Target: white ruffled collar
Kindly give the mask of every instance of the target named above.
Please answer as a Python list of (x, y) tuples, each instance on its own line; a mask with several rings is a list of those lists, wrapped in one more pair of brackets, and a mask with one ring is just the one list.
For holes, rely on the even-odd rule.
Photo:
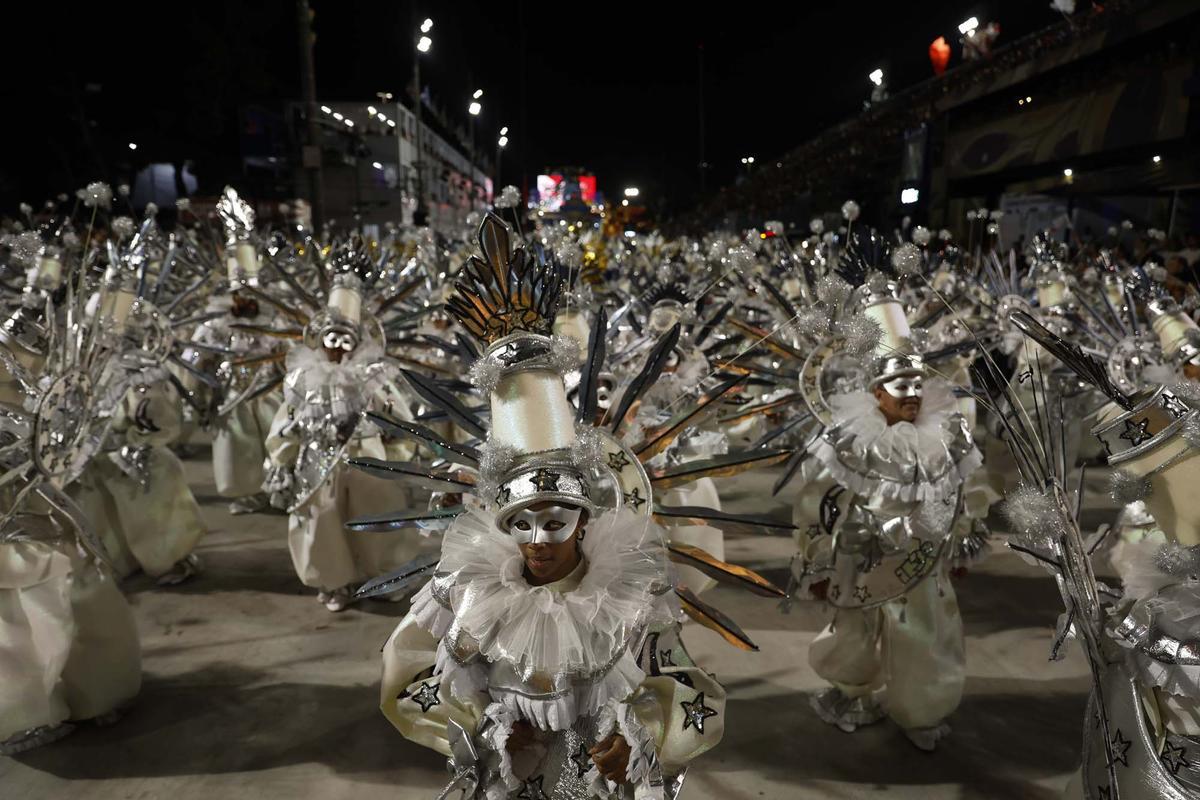
[(952, 414), (957, 411), (957, 404), (951, 388), (944, 381), (930, 380), (925, 383), (921, 410), (914, 423), (903, 421), (889, 426), (872, 392), (857, 391), (835, 396), (831, 400), (833, 411), (833, 425), (853, 434), (866, 445), (884, 448), (900, 454), (910, 450), (932, 450), (945, 439), (944, 429)]
[(851, 392), (832, 398), (833, 420), (826, 432), (813, 446), (812, 455), (816, 464), (826, 468), (841, 485), (870, 500), (911, 502), (948, 499), (956, 494), (966, 476), (981, 464), (981, 459), (957, 415), (957, 401), (949, 384), (940, 380), (928, 380), (925, 385), (922, 407), (915, 423), (899, 422), (889, 426), (873, 394), (863, 391)]
[[(489, 662), (504, 662), (526, 680), (535, 675), (597, 677), (608, 671), (646, 625), (672, 622), (670, 606), (661, 600), (670, 588), (661, 530), (652, 520), (629, 511), (606, 513), (588, 523), (582, 546), (584, 560), (576, 586), (576, 572), (554, 585), (531, 586), (523, 576), (523, 560), (516, 542), (494, 528), (490, 512), (474, 508), (456, 519), (444, 534), (438, 574), (412, 601), (417, 620), (436, 637), (443, 638), (451, 628)], [(430, 603), (437, 603), (445, 613), (433, 613)]]
[(291, 348), (286, 357), (286, 367), (289, 377), (294, 376), (292, 382), (298, 381), (311, 386), (323, 385), (332, 382), (341, 385), (350, 385), (362, 379), (363, 370), (375, 363), (383, 361), (386, 357), (381, 347), (375, 342), (367, 341), (362, 343), (340, 362), (330, 361), (322, 350), (311, 348), (303, 344), (297, 344)]
[(356, 416), (366, 407), (371, 397), (387, 384), (399, 377), (399, 370), (377, 343), (368, 341), (361, 344), (340, 363), (328, 360), (323, 351), (298, 344), (289, 351), (286, 360), (286, 376), (283, 387), (284, 398), (296, 411), (298, 416), (320, 420), (331, 414), (338, 418)]

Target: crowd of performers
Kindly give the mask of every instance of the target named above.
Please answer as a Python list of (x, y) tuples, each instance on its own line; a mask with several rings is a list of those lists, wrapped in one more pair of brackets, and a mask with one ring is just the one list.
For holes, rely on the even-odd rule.
[[(781, 225), (701, 237), (607, 236), (598, 224), (526, 218), (512, 187), (455, 237), (392, 225), (380, 231), (272, 228), (230, 187), (203, 216), (181, 202), (169, 227), (98, 182), (11, 221), (2, 241), (0, 372), (0, 753), (47, 745), (82, 724), (112, 724), (140, 690), (138, 631), (120, 582), (141, 571), (166, 590), (203, 572), (194, 550), (206, 529), (177, 452), (210, 440), (214, 483), (233, 513), (284, 513), (295, 576), (332, 613), (372, 597), (411, 604), (382, 651), (381, 710), (405, 738), (446, 755), (453, 776), (444, 798), (679, 798), (689, 762), (719, 743), (726, 729), (726, 688), (690, 656), (681, 636), (715, 635), (746, 652), (769, 647), (701, 596), (720, 583), (761, 595), (764, 613), (785, 613), (794, 602), (820, 602), (830, 614), (807, 659), (828, 687), (808, 698), (814, 713), (846, 734), (888, 718), (917, 749), (936, 750), (964, 693), (964, 631), (951, 578), (994, 548), (1007, 546), (1051, 574), (1063, 597), (1052, 657), (1074, 640), (1091, 665), (1092, 693), (1082, 729), (1082, 766), (1067, 792), (1083, 798), (1188, 798), (1200, 791), (1200, 436), (1200, 339), (1194, 295), (1171, 297), (1161, 266), (1121, 261), (1110, 246), (1078, 251), (1040, 235), (1021, 253), (998, 249), (996, 214), (973, 211), (962, 242), (919, 226), (882, 233), (860, 223), (857, 203), (812, 221), (809, 236), (789, 235)], [(793, 536), (797, 545), (786, 587), (725, 559), (725, 535)], [(791, 518), (724, 512), (715, 479), (770, 469), (771, 493)], [(1121, 513), (1097, 531), (1080, 529), (1085, 467), (1103, 469)]]

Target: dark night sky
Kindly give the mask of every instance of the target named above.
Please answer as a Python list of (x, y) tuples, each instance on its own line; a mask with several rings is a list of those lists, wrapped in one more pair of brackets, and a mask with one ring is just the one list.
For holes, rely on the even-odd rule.
[[(958, 22), (974, 14), (985, 22), (996, 13), (1003, 27), (1001, 43), (1055, 20), (1047, 0), (865, 3), (623, 4), (404, 2), (314, 0), (318, 94), (321, 100), (371, 100), (378, 91), (402, 92), (411, 77), (415, 25), (427, 15), (435, 19), (434, 48), (422, 63), (422, 80), (436, 98), (465, 120), (468, 96), (475, 87), (484, 89), (484, 113), (478, 123), (479, 141), (492, 141), (501, 124), (512, 127), (503, 180), (518, 183), (520, 163), (531, 176), (549, 164), (577, 164), (593, 169), (608, 192), (636, 183), (647, 197), (682, 205), (698, 196), (698, 47), (703, 43), (709, 190), (734, 179), (744, 154), (766, 164), (821, 129), (854, 113), (871, 90), (866, 74), (882, 66), (894, 91), (930, 75), (926, 47), (939, 33), (956, 45)], [(243, 103), (299, 96), (295, 3), (209, 0), (191, 4), (102, 4), (68, 14), (50, 3), (20, 11), (8, 29), (7, 73), (18, 111), (5, 124), (6, 156), (0, 164), (0, 199), (6, 209), (22, 199), (33, 202), (97, 178), (110, 179), (149, 160), (194, 159), (204, 194), (238, 175), (238, 109)], [(130, 154), (126, 142), (138, 141), (140, 150)]]

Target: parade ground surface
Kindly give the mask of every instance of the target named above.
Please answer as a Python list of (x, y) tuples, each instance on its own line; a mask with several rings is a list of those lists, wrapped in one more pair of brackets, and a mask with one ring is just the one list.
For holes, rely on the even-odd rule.
[[(187, 462), (188, 474), (211, 531), (197, 549), (207, 571), (184, 586), (164, 590), (138, 575), (127, 586), (142, 633), (145, 677), (141, 696), (112, 727), (83, 726), (61, 742), (8, 759), (0, 757), (0, 795), (6, 798), (115, 800), (434, 799), (448, 779), (443, 757), (405, 741), (376, 710), (380, 648), (408, 604), (370, 602), (336, 615), (324, 610), (294, 576), (286, 545), (286, 518), (278, 515), (231, 516), (212, 486), (211, 459), (205, 449)], [(768, 600), (720, 587), (711, 593), (716, 604), (740, 622), (761, 648), (756, 654), (737, 650), (692, 624), (684, 635), (695, 659), (719, 677), (729, 693), (725, 740), (691, 767), (683, 794), (687, 800), (765, 798), (1057, 799), (1078, 761), (1087, 684), (1085, 662), (1074, 648), (1062, 662), (1048, 661), (1052, 632), (1061, 607), (1052, 579), (998, 545), (989, 559), (955, 584), (966, 626), (968, 677), (964, 702), (950, 720), (954, 734), (932, 755), (919, 752), (887, 721), (849, 736), (820, 722), (808, 707), (807, 694), (822, 686), (807, 662), (807, 645), (822, 627), (826, 612), (814, 603), (801, 603), (785, 616)], [(732, 538), (726, 555), (785, 585), (791, 538), (744, 537)], [(789, 513), (782, 503), (768, 499), (773, 474), (724, 479), (720, 488), (728, 510)], [(1090, 482), (1085, 527), (1110, 519), (1099, 473)]]

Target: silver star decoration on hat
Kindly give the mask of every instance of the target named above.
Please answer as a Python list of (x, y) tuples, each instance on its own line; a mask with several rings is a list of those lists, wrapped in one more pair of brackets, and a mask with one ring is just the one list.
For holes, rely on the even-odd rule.
[(647, 502), (645, 498), (641, 497), (640, 492), (640, 487), (635, 486), (631, 491), (623, 494), (624, 502), (633, 507), (635, 511), (640, 510), (640, 506)]
[(1117, 730), (1111, 741), (1111, 758), (1108, 764), (1111, 767), (1114, 763), (1119, 763), (1124, 766), (1128, 767), (1128, 752), (1132, 744), (1131, 741), (1125, 739), (1120, 729)]
[(517, 362), (521, 356), (520, 349), (515, 342), (510, 342), (495, 352), (495, 357), (505, 366), (511, 366)]
[(542, 492), (547, 491), (556, 491), (559, 487), (559, 475), (549, 470), (540, 469), (535, 472), (532, 480), (537, 490)]
[(866, 585), (861, 585), (856, 587), (853, 593), (854, 599), (859, 602), (866, 602), (870, 596), (870, 591)]
[(581, 778), (592, 768), (593, 764), (586, 743), (581, 741), (577, 749), (570, 757), (570, 759), (578, 770), (578, 777)]
[(1177, 775), (1180, 769), (1186, 767), (1191, 768), (1191, 763), (1186, 757), (1187, 750), (1184, 747), (1175, 745), (1172, 741), (1168, 741), (1164, 744), (1164, 748), (1160, 758), (1166, 767), (1171, 771), (1172, 775)]
[(431, 686), (426, 682), (423, 681), (420, 687), (412, 696), (413, 701), (421, 707), (422, 713), (426, 713), (433, 707), (440, 704), (439, 691), (440, 684), (434, 684)]
[(700, 735), (704, 734), (705, 719), (719, 715), (717, 711), (705, 705), (704, 692), (700, 692), (692, 702), (684, 701), (680, 703), (685, 715), (683, 726), (685, 732), (690, 726), (694, 726)]
[(518, 800), (549, 800), (543, 789), (544, 776), (540, 775), (536, 777), (526, 781), (518, 796)]
[(497, 491), (496, 502), (499, 505), (507, 504), (511, 498), (511, 488), (508, 486), (503, 486)]
[(1152, 437), (1148, 429), (1150, 421), (1148, 417), (1136, 422), (1129, 420), (1125, 420), (1125, 429), (1118, 437), (1130, 441), (1135, 448)]
[(631, 462), (626, 454), (622, 449), (608, 454), (608, 464), (611, 469), (619, 472), (626, 466), (628, 466)]
[(1181, 401), (1176, 396), (1164, 394), (1162, 400), (1163, 408), (1176, 418), (1184, 416), (1191, 410), (1190, 407)]

